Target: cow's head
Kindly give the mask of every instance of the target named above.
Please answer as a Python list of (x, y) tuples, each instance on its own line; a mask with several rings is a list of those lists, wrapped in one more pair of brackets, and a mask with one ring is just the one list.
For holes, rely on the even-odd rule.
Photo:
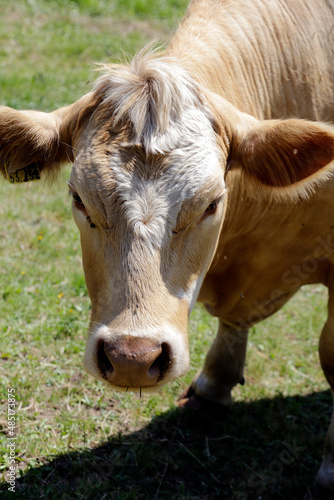
[(193, 79), (173, 60), (145, 54), (139, 56), (128, 66), (109, 66), (97, 83), (93, 91), (72, 105), (47, 114), (31, 111), (17, 111), (4, 107), (0, 108), (0, 166), (13, 182), (24, 172), (28, 179), (33, 165), (43, 172), (53, 172), (58, 165), (70, 161), (73, 165), (69, 186), (73, 201), (73, 214), (81, 235), (84, 271), (92, 306), (91, 319), (84, 363), (88, 372), (118, 388), (151, 388), (182, 375), (187, 370), (189, 362), (187, 332), (188, 315), (195, 301), (202, 282), (215, 254), (228, 197), (224, 179), (227, 165), (243, 169), (245, 183), (258, 184), (259, 191), (277, 190), (284, 198), (287, 187), (294, 184), (296, 192), (327, 176), (325, 166), (334, 158), (334, 132), (325, 125), (297, 120), (260, 122), (240, 112), (218, 96), (200, 89)]

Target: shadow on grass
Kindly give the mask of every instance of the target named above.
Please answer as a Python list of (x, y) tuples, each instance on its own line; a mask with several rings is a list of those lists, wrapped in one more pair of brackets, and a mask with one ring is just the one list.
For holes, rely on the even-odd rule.
[(241, 402), (235, 403), (229, 414), (224, 418), (206, 414), (196, 414), (176, 409), (168, 411), (137, 432), (116, 437), (111, 435), (109, 441), (92, 450), (70, 453), (56, 457), (49, 463), (31, 469), (17, 480), (15, 494), (5, 493), (4, 498), (29, 499), (141, 499), (204, 499), (241, 500), (310, 499), (315, 477), (321, 458), (325, 434), (330, 421), (331, 393), (326, 391), (305, 396), (287, 397), (277, 397), (249, 403)]

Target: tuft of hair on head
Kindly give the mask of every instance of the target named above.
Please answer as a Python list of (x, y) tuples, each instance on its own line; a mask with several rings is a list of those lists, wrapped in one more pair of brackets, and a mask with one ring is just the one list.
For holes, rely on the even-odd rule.
[(131, 143), (143, 145), (152, 152), (161, 152), (156, 145), (161, 137), (168, 133), (169, 126), (181, 121), (185, 110), (194, 105), (203, 108), (204, 104), (197, 84), (182, 67), (177, 59), (164, 55), (159, 47), (150, 44), (139, 52), (129, 64), (119, 64), (99, 65), (99, 69), (103, 74), (95, 83), (94, 91), (102, 100), (101, 106), (111, 108), (115, 125), (122, 123), (130, 126), (133, 134)]

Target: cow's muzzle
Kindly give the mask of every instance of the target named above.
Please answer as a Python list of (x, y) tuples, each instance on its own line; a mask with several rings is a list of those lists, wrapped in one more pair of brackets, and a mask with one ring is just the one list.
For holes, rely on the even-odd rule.
[(126, 335), (110, 341), (99, 339), (97, 349), (97, 358), (98, 368), (103, 379), (115, 386), (128, 388), (143, 387), (152, 387), (164, 379), (165, 374), (167, 373), (171, 364), (171, 351), (170, 347), (166, 342), (160, 343), (153, 339), (136, 337)]

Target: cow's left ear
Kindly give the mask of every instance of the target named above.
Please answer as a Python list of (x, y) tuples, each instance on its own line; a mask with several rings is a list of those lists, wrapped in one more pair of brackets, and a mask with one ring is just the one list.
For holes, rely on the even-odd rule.
[(75, 138), (87, 117), (92, 111), (96, 105), (92, 94), (87, 94), (73, 104), (50, 113), (34, 111), (21, 111), (0, 105), (0, 172), (15, 182), (15, 177), (20, 182), (17, 172), (26, 173), (23, 179), (29, 180), (30, 172), (53, 172), (59, 165), (73, 160), (73, 146)]
[(285, 188), (299, 183), (303, 187), (303, 180), (307, 183), (325, 178), (330, 170), (334, 171), (334, 165), (328, 166), (334, 159), (334, 128), (322, 123), (296, 119), (289, 119), (285, 120), (267, 120), (254, 123), (242, 133), (239, 127), (238, 138), (234, 143), (231, 153), (231, 161), (240, 164), (245, 174), (254, 181), (266, 186), (274, 188)]

